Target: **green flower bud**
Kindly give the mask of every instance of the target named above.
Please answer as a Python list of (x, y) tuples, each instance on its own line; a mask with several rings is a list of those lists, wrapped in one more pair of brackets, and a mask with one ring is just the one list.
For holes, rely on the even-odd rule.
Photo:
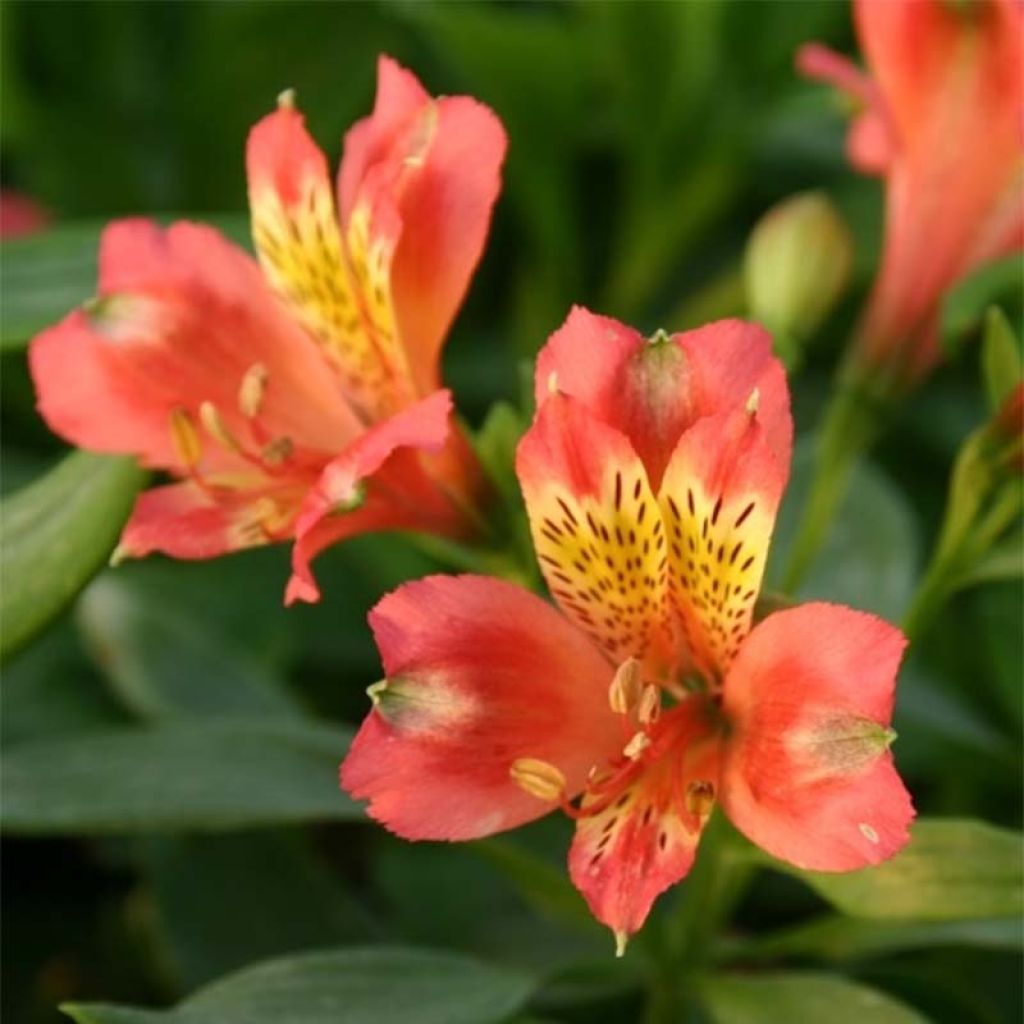
[(790, 369), (797, 360), (801, 346), (821, 324), (841, 295), (849, 280), (853, 258), (853, 242), (848, 228), (829, 199), (820, 192), (798, 194), (780, 202), (761, 217), (748, 240), (744, 260), (744, 272), (748, 312), (774, 335), (777, 353)]

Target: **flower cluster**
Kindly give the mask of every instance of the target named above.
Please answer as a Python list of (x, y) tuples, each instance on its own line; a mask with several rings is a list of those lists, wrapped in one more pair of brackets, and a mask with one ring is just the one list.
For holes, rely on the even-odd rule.
[(456, 537), (472, 533), (479, 520), (482, 480), (467, 442), (451, 420), (451, 395), (439, 386), (439, 353), (484, 246), (506, 146), (504, 130), (492, 111), (469, 97), (431, 98), (412, 74), (382, 57), (374, 113), (348, 131), (335, 199), (324, 156), (311, 139), (289, 93), (249, 134), (247, 161), (253, 236), (260, 264), (208, 226), (179, 222), (166, 229), (144, 220), (118, 221), (105, 230), (100, 250), (99, 297), (35, 339), (29, 353), (40, 413), (56, 433), (94, 451), (132, 454), (180, 480), (142, 494), (121, 539), (117, 558), (161, 552), (180, 558), (206, 558), (272, 541), (295, 539), (287, 601), (319, 597), (308, 563), (324, 547), (357, 533), (381, 529), (409, 529)]
[(903, 847), (914, 811), (888, 752), (895, 677), (905, 642), (899, 631), (872, 616), (821, 602), (778, 611), (755, 625), (755, 608), (777, 507), (788, 475), (792, 430), (785, 376), (762, 329), (736, 320), (649, 339), (616, 322), (577, 308), (539, 355), (536, 379), (538, 414), (518, 449), (517, 466), (538, 559), (559, 610), (514, 585), (480, 576), (436, 577), (405, 585), (382, 601), (369, 616), (388, 677), (371, 689), (374, 705), (341, 769), (342, 785), (391, 830), (410, 839), (466, 840), (509, 829), (560, 807), (577, 822), (568, 869), (597, 918), (614, 930), (620, 947), (642, 925), (657, 894), (689, 871), (706, 818), (717, 801), (740, 830), (771, 853), (806, 869), (848, 870), (879, 862)]

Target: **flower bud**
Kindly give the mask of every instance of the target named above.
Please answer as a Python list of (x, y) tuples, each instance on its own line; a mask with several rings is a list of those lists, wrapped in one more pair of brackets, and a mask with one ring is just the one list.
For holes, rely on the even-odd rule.
[(778, 354), (789, 367), (795, 362), (801, 345), (820, 325), (841, 295), (849, 280), (853, 257), (853, 242), (848, 228), (829, 199), (820, 192), (800, 193), (782, 201), (761, 217), (748, 240), (744, 260), (744, 277), (749, 313), (773, 334)]

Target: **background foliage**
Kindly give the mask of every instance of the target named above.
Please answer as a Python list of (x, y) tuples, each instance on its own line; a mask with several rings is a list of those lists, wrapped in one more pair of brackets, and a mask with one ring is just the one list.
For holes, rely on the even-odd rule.
[[(591, 923), (560, 869), (569, 823), (547, 820), (513, 837), (459, 848), (405, 844), (368, 825), (335, 786), (335, 769), (379, 670), (364, 612), (387, 589), (436, 565), (404, 537), (365, 538), (323, 557), (323, 603), (282, 611), (287, 552), (267, 549), (204, 565), (150, 561), (100, 573), (61, 617), (30, 643), (31, 635), (100, 565), (140, 477), (132, 468), (83, 456), (4, 505), (3, 878), (5, 897), (3, 1019), (22, 1024), (58, 1021), (57, 1003), (180, 1004), (169, 1017), (95, 1006), (70, 1010), (80, 1022), (199, 1024), (248, 1006), (258, 1020), (345, 1021), (639, 1021), (645, 992), (659, 992), (659, 956), (681, 914), (700, 913), (701, 873), (666, 900), (624, 962), (611, 962), (609, 937)], [(11, 3), (3, 5), (2, 179), (54, 211), (52, 231), (2, 248), (3, 490), (8, 493), (43, 473), (63, 452), (36, 416), (24, 358), (26, 339), (93, 291), (96, 232), (108, 217), (142, 212), (209, 218), (245, 241), (243, 149), (247, 129), (294, 85), (314, 134), (336, 159), (343, 130), (371, 104), (376, 53), (384, 50), (414, 69), (433, 92), (474, 94), (498, 110), (512, 139), (505, 188), (484, 262), (446, 351), (445, 368), (465, 417), (478, 428), (493, 401), (523, 399), (526, 362), (576, 301), (651, 331), (744, 312), (739, 269), (743, 243), (758, 215), (776, 199), (803, 188), (825, 188), (848, 218), (858, 246), (854, 289), (821, 332), (793, 386), (798, 432), (812, 429), (837, 356), (877, 261), (881, 188), (847, 169), (839, 102), (792, 72), (795, 47), (813, 38), (853, 51), (847, 5), (833, 2), (544, 3)], [(730, 926), (688, 953), (682, 986), (695, 1018), (731, 1022), (796, 1019), (991, 1022), (1020, 1018), (1019, 850), (1005, 831), (924, 825), (911, 866), (838, 882), (792, 877), (761, 861)], [(899, 686), (896, 757), (922, 814), (1020, 827), (1021, 587), (1001, 582), (959, 594), (913, 651)], [(900, 618), (936, 534), (955, 448), (985, 416), (977, 349), (967, 344), (900, 414), (875, 462), (865, 465), (805, 591)], [(777, 534), (775, 567), (791, 539), (808, 460), (804, 441)], [(59, 568), (63, 596), (32, 595)], [(316, 999), (329, 1016), (300, 1016), (296, 1001)], [(195, 989), (242, 967), (247, 970), (190, 997)]]

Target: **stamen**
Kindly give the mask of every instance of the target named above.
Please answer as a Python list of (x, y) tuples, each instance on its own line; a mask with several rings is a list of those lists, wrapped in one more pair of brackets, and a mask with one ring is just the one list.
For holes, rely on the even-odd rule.
[(629, 714), (636, 705), (641, 695), (641, 663), (637, 658), (631, 657), (618, 666), (609, 688), (609, 703), (613, 712), (617, 714)]
[(624, 930), (614, 930), (615, 946), (615, 956), (619, 958), (623, 957), (626, 949), (629, 936)]
[(703, 821), (707, 818), (712, 809), (714, 801), (714, 785), (709, 781), (704, 780), (688, 783), (685, 801), (687, 812)]
[(565, 792), (566, 781), (562, 772), (555, 766), (538, 758), (518, 758), (510, 767), (510, 777), (522, 789), (529, 794), (545, 801), (559, 801)]
[(753, 416), (758, 412), (760, 399), (759, 388), (755, 387), (748, 398), (745, 409), (748, 415)]
[(648, 683), (644, 688), (639, 701), (637, 715), (639, 722), (643, 725), (650, 725), (657, 721), (661, 710), (661, 695), (659, 687)]
[(547, 390), (550, 395), (554, 395), (558, 393), (558, 376), (556, 371), (551, 371), (547, 380)]
[(627, 758), (632, 761), (638, 760), (651, 743), (650, 737), (644, 731), (637, 731), (623, 749), (622, 754)]
[(244, 374), (240, 385), (238, 397), (239, 409), (246, 418), (253, 419), (258, 415), (265, 393), (268, 377), (268, 371), (262, 363), (254, 363)]
[(231, 432), (216, 406), (212, 402), (204, 401), (199, 408), (199, 418), (204, 428), (213, 439), (225, 448), (236, 453), (241, 450), (241, 446)]
[(178, 407), (170, 412), (170, 429), (172, 440), (177, 456), (187, 469), (192, 469), (199, 463), (202, 452), (200, 440), (191, 417), (185, 408)]
[(367, 688), (366, 692), (375, 707), (380, 704), (382, 694), (387, 687), (388, 683), (388, 679), (383, 679), (373, 684)]
[(296, 91), (294, 88), (288, 88), (279, 93), (277, 100), (277, 105), (279, 110), (291, 110), (295, 109)]
[(294, 451), (294, 445), (289, 437), (281, 436), (268, 443), (263, 449), (261, 455), (262, 461), (271, 467), (278, 467), (290, 458)]

